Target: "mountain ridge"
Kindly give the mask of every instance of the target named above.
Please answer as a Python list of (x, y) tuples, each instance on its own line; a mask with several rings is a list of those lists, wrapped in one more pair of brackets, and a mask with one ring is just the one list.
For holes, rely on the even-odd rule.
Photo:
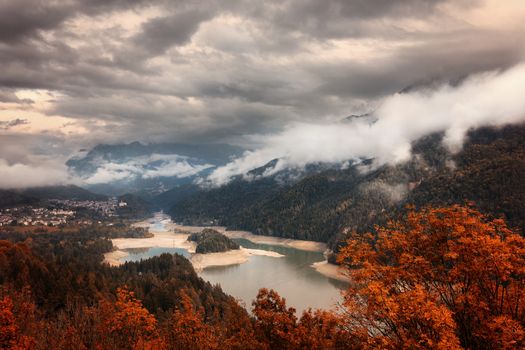
[(485, 213), (492, 215), (504, 215), (514, 227), (523, 229), (525, 222), (521, 203), (525, 202), (525, 190), (521, 179), (525, 177), (525, 164), (523, 154), (525, 147), (525, 125), (513, 125), (498, 129), (482, 128), (470, 131), (463, 149), (458, 154), (452, 154), (441, 144), (442, 134), (429, 135), (415, 142), (412, 147), (414, 156), (406, 164), (388, 165), (362, 173), (362, 165), (343, 170), (333, 169), (307, 176), (293, 185), (279, 184), (272, 178), (262, 178), (251, 181), (237, 179), (222, 187), (200, 191), (181, 200), (171, 208), (170, 213), (175, 220), (190, 223), (214, 222), (235, 229), (248, 230), (258, 234), (331, 242), (333, 247), (350, 231), (373, 231), (375, 225), (385, 223), (388, 219), (402, 214), (407, 203), (422, 206), (429, 204), (438, 205), (472, 202)]

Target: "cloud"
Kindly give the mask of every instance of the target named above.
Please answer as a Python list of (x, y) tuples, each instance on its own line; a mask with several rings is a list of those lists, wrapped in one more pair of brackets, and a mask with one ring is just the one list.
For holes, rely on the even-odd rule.
[[(79, 132), (71, 135), (65, 148), (48, 148), (47, 153), (71, 151), (103, 142), (120, 143), (135, 140), (150, 142), (233, 143), (252, 149), (258, 141), (251, 134), (277, 134), (289, 125), (326, 125), (346, 115), (368, 112), (396, 92), (429, 82), (457, 81), (482, 71), (507, 68), (522, 60), (525, 52), (521, 43), (525, 30), (522, 20), (525, 8), (522, 1), (468, 0), (319, 0), (217, 1), (70, 0), (66, 1), (0, 0), (0, 113), (3, 119), (12, 115), (36, 125), (44, 116), (63, 117), (77, 125)], [(17, 96), (20, 90), (33, 91), (48, 90), (50, 98), (45, 101), (20, 100)], [(64, 129), (54, 126), (50, 132), (60, 134)], [(18, 130), (31, 133), (30, 126)], [(13, 144), (23, 146), (21, 138)]]
[(0, 41), (12, 42), (26, 36), (34, 35), (39, 30), (43, 30), (55, 28), (70, 15), (71, 7), (63, 4), (61, 5), (59, 1), (34, 1), (23, 0), (19, 1), (2, 1), (0, 4)]
[(258, 136), (258, 141), (265, 146), (256, 150), (247, 152), (241, 157), (224, 166), (214, 170), (208, 179), (214, 184), (219, 185), (226, 183), (234, 176), (243, 174), (252, 169), (262, 166), (273, 159), (279, 158), (279, 162), (268, 175), (285, 168), (299, 168), (314, 162), (335, 163), (351, 160), (368, 159), (373, 158), (375, 165), (407, 161), (411, 154), (411, 143), (424, 135), (436, 132), (445, 132), (444, 143), (452, 150), (458, 150), (462, 145), (468, 129), (487, 125), (496, 126), (525, 121), (525, 100), (522, 95), (525, 90), (525, 62), (505, 71), (495, 71), (472, 75), (456, 86), (442, 85), (437, 88), (422, 89), (406, 93), (398, 93), (386, 99), (372, 115), (378, 120), (370, 124), (370, 118), (354, 118), (345, 123), (317, 124), (309, 124), (299, 123), (290, 125), (282, 132), (275, 134)]
[(64, 185), (72, 182), (63, 163), (50, 161), (49, 163), (37, 165), (17, 163), (10, 164), (4, 159), (0, 159), (0, 188), (20, 188), (53, 185)]
[(29, 122), (27, 119), (23, 119), (17, 118), (16, 119), (5, 121), (0, 121), (0, 129), (3, 130), (7, 130), (13, 127), (15, 127), (21, 125), (29, 124)]
[(160, 17), (156, 17), (148, 21), (142, 25), (142, 31), (132, 39), (135, 45), (142, 48), (151, 56), (161, 54), (174, 45), (181, 45), (187, 43), (198, 29), (201, 22), (211, 17), (211, 13), (207, 8), (201, 9), (192, 9), (179, 11), (168, 16)]
[(57, 28), (67, 20), (79, 15), (96, 15), (101, 13), (113, 11), (116, 9), (123, 10), (135, 7), (145, 1), (139, 0), (126, 1), (118, 0), (71, 0), (66, 2), (61, 0), (19, 0), (15, 1), (5, 0), (0, 2), (0, 41), (13, 42), (33, 37), (39, 36), (41, 31), (49, 31)]
[(180, 178), (189, 177), (197, 174), (206, 169), (213, 167), (211, 164), (203, 164), (197, 160), (182, 156), (161, 154), (152, 154), (152, 155), (130, 158), (117, 162), (107, 161), (102, 159), (98, 159), (91, 163), (98, 168), (93, 174), (83, 177), (82, 181), (87, 184), (92, 184), (107, 183), (119, 181), (130, 181), (141, 178), (148, 179), (159, 177), (175, 177)]

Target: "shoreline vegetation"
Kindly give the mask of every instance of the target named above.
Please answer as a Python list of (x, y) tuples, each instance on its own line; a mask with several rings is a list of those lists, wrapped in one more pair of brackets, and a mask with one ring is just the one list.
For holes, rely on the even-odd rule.
[[(224, 266), (240, 264), (247, 262), (251, 256), (267, 256), (277, 258), (284, 256), (278, 253), (259, 249), (249, 249), (241, 247), (240, 249), (214, 253), (196, 254), (196, 243), (187, 240), (191, 234), (200, 232), (205, 229), (211, 229), (215, 230), (231, 239), (242, 238), (258, 244), (280, 245), (301, 250), (324, 253), (327, 249), (327, 244), (319, 242), (298, 240), (267, 236), (261, 236), (245, 231), (228, 230), (224, 227), (217, 226), (209, 227), (179, 225), (170, 221), (167, 215), (163, 221), (164, 230), (156, 230), (152, 225), (152, 218), (132, 224), (136, 227), (148, 228), (152, 236), (147, 238), (120, 238), (112, 239), (112, 243), (116, 249), (111, 252), (105, 254), (105, 262), (112, 266), (117, 266), (123, 264), (122, 259), (128, 255), (126, 249), (141, 248), (180, 248), (185, 249), (192, 255), (190, 260), (195, 270), (199, 272), (208, 267), (217, 266)], [(316, 271), (329, 278), (345, 282), (349, 281), (347, 276), (340, 271), (339, 267), (324, 260), (311, 265)]]
[(234, 241), (223, 234), (215, 230), (211, 229), (205, 229), (198, 233), (193, 233), (189, 235), (188, 240), (196, 243), (196, 253), (200, 253), (204, 254), (225, 252), (232, 250), (237, 250), (240, 248), (239, 244)]

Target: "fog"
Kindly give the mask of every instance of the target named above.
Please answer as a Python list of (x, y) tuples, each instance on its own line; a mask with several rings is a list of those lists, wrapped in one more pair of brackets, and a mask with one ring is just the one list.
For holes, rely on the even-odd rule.
[(388, 163), (396, 163), (408, 160), (411, 154), (411, 143), (424, 135), (436, 132), (445, 132), (444, 143), (452, 151), (457, 151), (462, 147), (468, 129), (483, 126), (497, 126), (525, 121), (525, 64), (522, 63), (504, 71), (492, 71), (470, 76), (457, 85), (446, 84), (436, 87), (423, 88), (407, 93), (398, 93), (386, 98), (370, 116), (329, 124), (297, 123), (288, 125), (283, 131), (273, 134), (251, 136), (263, 146), (253, 151), (248, 151), (241, 157), (213, 171), (208, 180), (215, 185), (226, 184), (233, 176), (244, 174), (251, 169), (262, 166), (274, 158), (280, 159), (275, 167), (266, 171), (265, 176), (286, 168), (301, 168), (307, 164), (317, 162), (336, 163), (350, 160), (373, 159), (376, 166)]

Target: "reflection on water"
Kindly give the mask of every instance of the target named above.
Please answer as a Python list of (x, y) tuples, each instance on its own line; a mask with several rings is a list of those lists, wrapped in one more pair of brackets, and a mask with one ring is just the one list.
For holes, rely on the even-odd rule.
[(144, 260), (156, 256), (158, 256), (164, 253), (177, 254), (183, 255), (187, 258), (191, 258), (191, 254), (185, 249), (181, 248), (167, 248), (154, 247), (150, 248), (133, 248), (125, 249), (123, 250), (129, 254), (121, 259), (119, 259), (123, 262)]
[(259, 289), (264, 287), (275, 289), (281, 296), (286, 298), (288, 305), (296, 308), (299, 313), (306, 308), (329, 308), (341, 300), (340, 290), (345, 288), (345, 283), (325, 277), (311, 268), (311, 264), (324, 259), (322, 253), (304, 251), (282, 246), (274, 245), (256, 244), (243, 239), (235, 239), (239, 244), (246, 248), (272, 250), (286, 256), (281, 258), (275, 258), (263, 256), (254, 256), (246, 263), (237, 265), (218, 267), (209, 267), (200, 273), (201, 277), (213, 284), (220, 284), (225, 292), (234, 296), (244, 302), (247, 308), (251, 309), (251, 302), (255, 297)]
[[(306, 308), (330, 308), (341, 301), (340, 291), (346, 287), (345, 283), (325, 277), (311, 267), (312, 263), (325, 260), (322, 253), (305, 251), (278, 245), (257, 244), (245, 239), (234, 239), (244, 248), (267, 250), (281, 253), (284, 257), (278, 258), (263, 256), (253, 256), (244, 264), (207, 268), (198, 274), (204, 279), (213, 284), (220, 284), (223, 290), (241, 301), (247, 308), (251, 310), (251, 303), (255, 298), (259, 289), (264, 287), (274, 289), (287, 300), (287, 305), (296, 308), (299, 314)], [(186, 249), (178, 248), (156, 248), (144, 248), (126, 249), (129, 255), (123, 258), (122, 261), (136, 261), (145, 259), (165, 253), (178, 253), (188, 258), (191, 256)], [(153, 231), (166, 231), (165, 223), (168, 218), (164, 215), (156, 215), (150, 226)]]

